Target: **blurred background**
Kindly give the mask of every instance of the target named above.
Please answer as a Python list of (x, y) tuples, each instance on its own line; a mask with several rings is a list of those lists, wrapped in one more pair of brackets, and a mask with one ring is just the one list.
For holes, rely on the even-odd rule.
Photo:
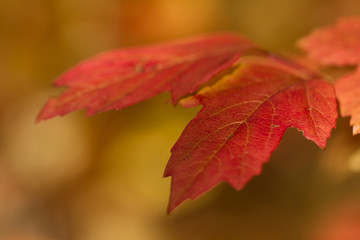
[(80, 61), (100, 52), (116, 48), (159, 42), (182, 37), (227, 30), (239, 32), (268, 49), (283, 53), (293, 54), (298, 53), (294, 42), (316, 27), (333, 23), (338, 17), (360, 14), (360, 0), (114, 0), (0, 0), (0, 240), (152, 240), (212, 239), (281, 240), (351, 240), (360, 239), (360, 138), (351, 136), (348, 117), (340, 120), (324, 152), (294, 129), (288, 130), (278, 148), (264, 167), (262, 175), (256, 177), (239, 193), (226, 184), (221, 185), (196, 201), (187, 201), (171, 215), (166, 214), (171, 179), (163, 179), (162, 174), (170, 154), (170, 149), (186, 125), (196, 114), (199, 109), (186, 109), (165, 104), (170, 94), (163, 94), (152, 99), (120, 111), (113, 111), (86, 118), (84, 110), (61, 118), (57, 118), (35, 125), (35, 117), (49, 96), (58, 94), (60, 90), (51, 88), (52, 81), (63, 72)]

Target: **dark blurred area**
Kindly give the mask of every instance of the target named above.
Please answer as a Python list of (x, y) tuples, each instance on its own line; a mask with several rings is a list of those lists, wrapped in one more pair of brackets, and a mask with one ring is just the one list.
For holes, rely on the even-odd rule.
[(352, 137), (348, 118), (340, 119), (327, 148), (322, 150), (293, 129), (288, 130), (278, 148), (264, 167), (262, 175), (255, 177), (240, 193), (223, 184), (196, 201), (188, 201), (170, 215), (165, 214), (170, 191), (170, 179), (163, 179), (162, 174), (170, 154), (170, 150), (183, 129), (199, 109), (185, 109), (167, 104), (168, 93), (120, 111), (113, 111), (86, 118), (84, 110), (35, 125), (35, 117), (49, 96), (58, 94), (60, 90), (51, 88), (51, 82), (60, 74), (80, 61), (102, 51), (129, 46), (162, 42), (177, 38), (220, 31), (237, 31), (268, 49), (289, 54), (299, 53), (295, 46), (296, 41), (316, 27), (333, 23), (338, 17), (360, 14), (360, 1), (355, 0), (100, 0), (0, 0), (0, 240), (161, 240), (171, 239), (206, 240), (229, 239), (263, 240), (360, 240), (360, 137)]

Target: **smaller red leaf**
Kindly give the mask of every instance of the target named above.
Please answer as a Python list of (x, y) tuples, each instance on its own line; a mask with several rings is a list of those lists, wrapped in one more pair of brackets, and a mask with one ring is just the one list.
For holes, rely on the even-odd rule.
[(338, 66), (353, 65), (357, 65), (360, 61), (360, 17), (349, 17), (338, 20), (337, 25), (320, 28), (316, 30), (312, 33), (299, 41), (299, 46), (303, 49), (308, 52), (311, 58), (320, 62), (325, 65), (334, 65)]
[(335, 84), (336, 94), (340, 104), (340, 111), (343, 116), (351, 116), (351, 120), (350, 123), (353, 127), (353, 134), (360, 134), (360, 68), (358, 68), (356, 72), (342, 78), (338, 80)]
[(342, 116), (351, 116), (351, 121), (350, 123), (353, 127), (353, 135), (360, 133), (360, 96), (360, 72), (359, 68), (360, 60), (360, 17), (348, 17), (339, 20), (336, 25), (318, 29), (308, 36), (299, 41), (299, 45), (309, 53), (310, 57), (325, 65), (334, 65), (338, 66), (353, 65), (358, 65), (358, 71), (340, 79), (335, 83), (336, 93), (339, 100), (341, 112)]
[(194, 92), (199, 86), (207, 82), (220, 72), (236, 64), (239, 57), (252, 49), (257, 49), (257, 46), (239, 35), (231, 34), (219, 34), (194, 38), (160, 45), (123, 49), (107, 52), (94, 57), (81, 63), (61, 76), (55, 83), (56, 86), (65, 86), (69, 88), (58, 98), (51, 98), (44, 107), (38, 117), (38, 121), (47, 119), (59, 115), (61, 116), (79, 109), (86, 108), (88, 116), (96, 113), (115, 109), (117, 110), (147, 99), (165, 91), (172, 91), (172, 99), (175, 104), (183, 96)]
[(172, 149), (172, 154), (165, 172), (164, 176), (172, 176), (172, 187), (169, 208), (169, 213), (186, 199), (195, 199), (223, 181), (229, 182), (234, 188), (239, 190), (255, 175), (260, 174), (262, 165), (267, 160), (278, 145), (286, 129), (292, 127), (302, 130), (305, 137), (313, 141), (323, 148), (330, 133), (335, 124), (337, 116), (335, 95), (333, 87), (325, 81), (305, 74), (306, 79), (278, 67), (253, 64), (245, 65), (242, 68), (224, 79), (225, 83), (218, 83), (214, 89), (200, 91), (195, 97), (204, 107), (195, 118), (186, 127), (178, 141)]

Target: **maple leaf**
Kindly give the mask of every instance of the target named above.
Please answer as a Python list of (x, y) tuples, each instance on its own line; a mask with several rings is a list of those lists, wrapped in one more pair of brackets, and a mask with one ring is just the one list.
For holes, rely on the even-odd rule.
[[(358, 65), (359, 70), (360, 58), (360, 17), (349, 17), (341, 19), (333, 26), (326, 27), (316, 30), (311, 34), (300, 40), (299, 44), (304, 50), (308, 52), (310, 57), (325, 65), (345, 66), (346, 65)], [(341, 116), (351, 116), (350, 124), (353, 126), (353, 134), (360, 134), (360, 99), (359, 95), (360, 91), (360, 73), (358, 69), (355, 73), (349, 75), (339, 79), (335, 84), (336, 93), (340, 104)]]
[(309, 53), (310, 58), (314, 59), (325, 65), (345, 66), (346, 65), (356, 65), (360, 63), (360, 17), (349, 17), (340, 19), (335, 25), (321, 28), (314, 31), (310, 34), (299, 41), (298, 45), (303, 49)]
[[(172, 154), (165, 172), (165, 176), (172, 176), (172, 189), (170, 202), (168, 210), (170, 212), (186, 199), (194, 199), (211, 189), (224, 180), (228, 182), (238, 191), (255, 175), (260, 174), (262, 164), (267, 161), (272, 153), (278, 145), (286, 129), (292, 127), (302, 130), (305, 137), (313, 141), (323, 148), (326, 144), (326, 140), (329, 136), (332, 128), (334, 128), (337, 115), (335, 95), (333, 88), (330, 84), (320, 79), (308, 75), (306, 79), (273, 66), (245, 64), (242, 68), (233, 75), (228, 77), (223, 80), (231, 83), (229, 87), (215, 87), (215, 90), (206, 90), (195, 97), (205, 106), (188, 125), (172, 149)], [(219, 83), (223, 85), (229, 83)]]
[(86, 107), (88, 115), (113, 109), (119, 109), (149, 98), (165, 91), (171, 91), (173, 103), (189, 107), (201, 104), (205, 106), (188, 125), (172, 149), (172, 154), (163, 176), (172, 176), (171, 198), (168, 210), (171, 211), (186, 199), (198, 197), (224, 180), (237, 189), (241, 189), (254, 175), (260, 174), (262, 164), (267, 161), (270, 155), (278, 145), (286, 129), (290, 127), (295, 127), (303, 131), (305, 137), (313, 141), (323, 148), (337, 118), (334, 88), (311, 71), (291, 61), (261, 49), (256, 45), (240, 36), (232, 34), (222, 34), (202, 37), (156, 46), (133, 48), (108, 52), (81, 63), (61, 76), (55, 83), (56, 86), (68, 86), (67, 90), (59, 97), (50, 99), (39, 114), (38, 121), (65, 114)]
[(202, 84), (207, 82), (220, 72), (236, 64), (239, 57), (259, 47), (239, 35), (231, 34), (219, 34), (217, 35), (206, 36), (154, 46), (123, 49), (104, 53), (81, 63), (64, 74), (55, 82), (55, 86), (65, 86), (69, 88), (58, 98), (51, 98), (44, 107), (37, 119), (38, 121), (48, 119), (58, 115), (62, 115), (86, 107), (88, 116), (113, 109), (120, 109), (152, 97), (166, 91), (172, 91), (172, 100), (176, 104), (180, 97), (192, 93)]

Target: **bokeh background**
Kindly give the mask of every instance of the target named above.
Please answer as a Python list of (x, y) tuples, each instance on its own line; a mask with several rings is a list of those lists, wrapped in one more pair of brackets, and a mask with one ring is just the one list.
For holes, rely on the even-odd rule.
[(254, 178), (240, 193), (223, 184), (196, 201), (187, 201), (171, 215), (166, 214), (171, 179), (163, 179), (162, 174), (170, 154), (170, 149), (186, 125), (196, 114), (199, 109), (186, 109), (166, 104), (169, 94), (164, 94), (120, 111), (113, 111), (86, 118), (83, 110), (61, 118), (57, 118), (35, 125), (35, 117), (49, 95), (56, 95), (60, 90), (51, 88), (52, 80), (78, 62), (102, 51), (123, 47), (159, 42), (182, 37), (227, 30), (239, 32), (268, 49), (289, 54), (299, 54), (294, 42), (316, 27), (332, 23), (339, 17), (360, 14), (360, 1), (356, 0), (119, 0), (0, 0), (0, 240), (183, 240), (221, 239), (272, 240), (356, 240), (360, 238), (360, 138), (352, 137), (347, 118), (340, 120), (324, 152), (314, 144), (303, 138), (300, 132), (293, 129), (288, 130), (279, 147), (264, 167), (262, 175)]

